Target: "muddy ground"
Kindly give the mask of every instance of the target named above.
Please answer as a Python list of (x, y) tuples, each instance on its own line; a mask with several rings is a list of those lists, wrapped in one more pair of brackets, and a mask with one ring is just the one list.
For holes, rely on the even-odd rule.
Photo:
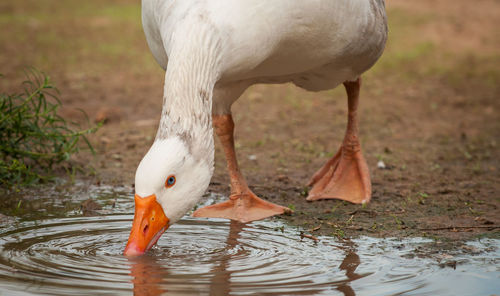
[[(390, 34), (386, 51), (375, 67), (365, 74), (360, 103), (360, 133), (364, 154), (369, 164), (373, 187), (372, 201), (366, 207), (335, 200), (305, 202), (307, 180), (338, 149), (343, 137), (346, 121), (346, 97), (343, 88), (317, 93), (306, 92), (292, 85), (258, 85), (249, 89), (233, 107), (236, 129), (236, 146), (241, 168), (254, 192), (265, 199), (295, 209), (294, 215), (277, 218), (308, 229), (310, 233), (339, 236), (424, 236), (457, 239), (485, 235), (498, 237), (500, 224), (500, 85), (500, 35), (495, 33), (500, 25), (500, 3), (495, 0), (425, 0), (414, 2), (404, 0), (388, 0)], [(163, 73), (149, 53), (140, 24), (140, 3), (131, 0), (97, 1), (18, 0), (0, 3), (0, 72), (6, 75), (0, 81), (0, 89), (8, 91), (18, 88), (24, 66), (33, 66), (49, 74), (61, 92), (65, 117), (82, 122), (83, 118), (78, 109), (85, 110), (92, 120), (106, 119), (106, 123), (97, 134), (90, 137), (97, 151), (95, 157), (86, 151), (74, 158), (83, 168), (78, 177), (93, 183), (120, 185), (133, 183), (136, 166), (153, 141), (161, 110)], [(217, 141), (215, 174), (208, 191), (229, 194), (229, 189), (223, 153)], [(386, 164), (384, 169), (377, 167), (379, 160)]]

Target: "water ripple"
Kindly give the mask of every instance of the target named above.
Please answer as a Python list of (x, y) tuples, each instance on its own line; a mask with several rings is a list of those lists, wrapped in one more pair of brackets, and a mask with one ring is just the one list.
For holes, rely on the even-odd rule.
[[(130, 229), (132, 214), (118, 213), (113, 215), (90, 217), (55, 218), (40, 222), (26, 221), (0, 229), (0, 294), (15, 295), (43, 294), (54, 295), (93, 295), (114, 294), (157, 295), (163, 294), (188, 295), (198, 294), (211, 295), (382, 295), (428, 294), (453, 295), (455, 292), (479, 291), (492, 294), (497, 293), (499, 272), (498, 267), (498, 240), (487, 240), (475, 248), (493, 246), (492, 251), (478, 260), (469, 257), (457, 270), (439, 268), (433, 259), (405, 257), (417, 246), (429, 242), (422, 239), (405, 240), (404, 248), (399, 240), (383, 240), (365, 237), (349, 242), (338, 241), (332, 238), (321, 237), (319, 244), (309, 240), (301, 241), (298, 230), (287, 226), (278, 221), (261, 221), (250, 224), (242, 224), (220, 220), (209, 220), (186, 218), (170, 228), (148, 254), (139, 258), (126, 258), (122, 254)], [(456, 289), (441, 283), (461, 279)], [(468, 280), (463, 280), (464, 274), (469, 275)], [(477, 267), (484, 265), (486, 270)]]

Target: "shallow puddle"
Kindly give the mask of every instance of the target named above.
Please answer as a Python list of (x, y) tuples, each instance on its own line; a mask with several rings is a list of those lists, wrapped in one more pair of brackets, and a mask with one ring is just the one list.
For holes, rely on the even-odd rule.
[[(453, 253), (435, 253), (431, 256), (419, 256), (419, 250), (433, 242), (427, 239), (379, 239), (364, 237), (349, 242), (329, 237), (319, 237), (319, 242), (300, 238), (300, 230), (276, 220), (259, 221), (249, 224), (240, 224), (222, 220), (195, 219), (187, 217), (172, 227), (164, 234), (155, 248), (145, 256), (129, 259), (122, 255), (133, 217), (133, 202), (126, 190), (95, 189), (92, 194), (104, 207), (98, 211), (99, 216), (84, 217), (70, 204), (52, 205), (58, 214), (51, 214), (39, 207), (45, 218), (11, 220), (0, 227), (0, 295), (25, 295), (36, 294), (59, 295), (161, 295), (419, 295), (491, 295), (500, 293), (500, 240), (488, 239), (466, 243), (464, 250)], [(75, 205), (82, 200), (73, 198)]]

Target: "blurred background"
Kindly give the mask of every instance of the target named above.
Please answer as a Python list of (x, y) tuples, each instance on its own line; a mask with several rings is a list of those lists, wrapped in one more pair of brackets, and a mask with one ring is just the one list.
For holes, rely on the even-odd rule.
[[(481, 213), (494, 219), (500, 196), (500, 117), (500, 54), (500, 2), (496, 0), (422, 0), (418, 1), (388, 0), (386, 4), (389, 20), (389, 38), (386, 50), (380, 61), (365, 75), (360, 104), (360, 130), (363, 149), (371, 170), (375, 201), (397, 203), (400, 208), (415, 205), (436, 205), (422, 210), (422, 220), (449, 211), (453, 213), (448, 219), (474, 219)], [(153, 141), (161, 109), (163, 84), (163, 72), (154, 60), (146, 44), (141, 25), (140, 2), (129, 0), (18, 0), (0, 2), (0, 72), (5, 76), (0, 79), (0, 90), (8, 92), (18, 89), (25, 66), (32, 66), (46, 73), (60, 90), (64, 116), (76, 120), (84, 119), (78, 108), (84, 109), (92, 121), (105, 120), (105, 125), (90, 139), (97, 149), (96, 157), (84, 154), (78, 157), (96, 167), (101, 181), (113, 184), (131, 184), (138, 163)], [(251, 87), (233, 107), (237, 128), (236, 145), (242, 167), (250, 183), (255, 185), (260, 194), (272, 196), (281, 194), (279, 190), (258, 189), (259, 184), (273, 186), (290, 195), (284, 188), (301, 188), (312, 174), (337, 150), (343, 137), (346, 121), (346, 97), (343, 88), (317, 93), (306, 92), (290, 84), (273, 86), (259, 85)], [(221, 150), (217, 145), (216, 173), (211, 189), (221, 185), (227, 191), (225, 165)]]

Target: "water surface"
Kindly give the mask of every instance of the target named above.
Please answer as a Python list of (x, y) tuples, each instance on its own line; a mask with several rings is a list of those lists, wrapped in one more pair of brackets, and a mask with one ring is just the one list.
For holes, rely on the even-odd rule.
[[(300, 229), (288, 226), (276, 218), (245, 224), (213, 219), (197, 219), (186, 217), (167, 231), (154, 249), (145, 256), (131, 259), (122, 255), (133, 217), (133, 201), (128, 188), (95, 188), (90, 193), (72, 196), (71, 203), (54, 204), (53, 199), (40, 199), (41, 204), (52, 203), (48, 212), (44, 206), (21, 213), (20, 217), (0, 226), (0, 295), (259, 295), (491, 295), (500, 293), (499, 240), (487, 239), (470, 242), (455, 252), (436, 252), (431, 256), (420, 256), (419, 250), (434, 243), (428, 239), (379, 239), (364, 237), (351, 241), (341, 240), (331, 237), (319, 237), (319, 242), (300, 238)], [(92, 216), (82, 216), (76, 205), (91, 194), (104, 207)], [(37, 216), (32, 212), (41, 211)], [(24, 206), (30, 208), (29, 201)]]

